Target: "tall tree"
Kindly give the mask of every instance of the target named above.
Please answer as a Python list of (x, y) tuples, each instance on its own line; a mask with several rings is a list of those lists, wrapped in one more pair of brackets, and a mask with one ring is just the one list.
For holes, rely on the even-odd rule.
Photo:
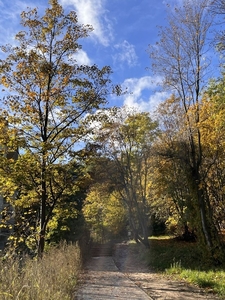
[(149, 163), (150, 161), (152, 145), (157, 135), (157, 122), (152, 121), (148, 113), (142, 113), (130, 111), (126, 108), (112, 109), (104, 120), (100, 128), (97, 132), (96, 139), (101, 145), (101, 154), (107, 158), (109, 162), (105, 165), (108, 175), (114, 183), (115, 189), (120, 193), (120, 197), (123, 201), (128, 213), (130, 228), (137, 242), (142, 242), (147, 248), (149, 245), (148, 238), (149, 232), (148, 230), (150, 213), (148, 200), (148, 183), (151, 173)]
[(204, 166), (207, 171), (207, 175), (205, 178), (204, 184), (208, 191), (209, 200), (212, 205), (213, 210), (212, 216), (219, 231), (224, 228), (224, 209), (223, 211), (225, 197), (224, 192), (225, 175), (224, 168), (224, 158), (225, 153), (224, 148), (225, 144), (224, 133), (224, 115), (225, 111), (224, 84), (224, 79), (218, 79), (212, 82), (204, 95), (200, 112), (201, 116), (201, 120), (199, 127), (201, 131), (203, 144), (203, 148), (205, 155)]
[(179, 98), (173, 96), (171, 97), (159, 105), (157, 112), (158, 112), (158, 119), (162, 128), (160, 137), (155, 146), (155, 151), (157, 154), (156, 160), (157, 160), (155, 176), (156, 184), (156, 189), (161, 198), (170, 199), (173, 201), (166, 201), (165, 206), (167, 202), (171, 205), (171, 211), (176, 212), (174, 216), (169, 216), (173, 223), (179, 223), (178, 229), (178, 233), (181, 234), (181, 230), (183, 230), (183, 237), (189, 239), (192, 237), (188, 229), (189, 226), (192, 230), (196, 227), (195, 220), (196, 217), (195, 212), (192, 208), (191, 201), (192, 197), (189, 184), (190, 171), (189, 162), (189, 149), (188, 140), (186, 132), (186, 121), (183, 115), (183, 110), (180, 104)]
[(175, 8), (168, 17), (168, 26), (159, 30), (160, 39), (157, 44), (156, 51), (150, 51), (150, 56), (152, 60), (153, 70), (164, 78), (164, 85), (180, 99), (180, 104), (183, 110), (186, 123), (186, 133), (188, 149), (189, 173), (189, 187), (192, 193), (192, 200), (196, 209), (196, 224), (199, 236), (213, 258), (218, 259), (218, 255), (219, 243), (216, 229), (211, 216), (211, 207), (207, 201), (207, 192), (202, 183), (204, 178), (202, 140), (201, 133), (198, 127), (200, 119), (199, 113), (201, 100), (201, 93), (206, 83), (206, 71), (208, 70), (209, 64), (207, 53), (208, 47), (208, 34), (212, 21), (212, 17), (209, 12), (211, 1), (207, 0), (193, 0), (195, 1), (184, 0), (182, 6)]
[[(38, 204), (38, 212), (40, 229), (38, 243), (38, 252), (40, 256), (44, 250), (45, 236), (47, 226), (57, 202), (62, 197), (70, 182), (67, 178), (69, 165), (73, 158), (70, 154), (73, 152), (75, 143), (80, 140), (85, 133), (81, 128), (80, 121), (85, 114), (90, 114), (103, 105), (107, 103), (106, 97), (112, 87), (109, 77), (111, 72), (110, 67), (106, 66), (100, 69), (95, 65), (91, 66), (79, 65), (75, 56), (81, 47), (79, 40), (87, 37), (92, 28), (88, 25), (80, 25), (74, 10), (66, 14), (57, 0), (49, 0), (50, 5), (43, 16), (39, 16), (37, 9), (29, 10), (21, 13), (21, 23), (25, 30), (16, 34), (17, 46), (8, 45), (0, 47), (7, 57), (0, 61), (0, 82), (9, 92), (3, 102), (5, 108), (4, 113), (11, 127), (17, 128), (23, 140), (20, 146), (22, 149), (21, 154), (17, 162), (17, 166), (21, 165), (21, 159), (27, 158), (23, 163), (34, 168), (24, 169), (25, 178), (29, 177), (29, 187), (33, 192), (33, 197)], [(28, 188), (22, 182), (19, 188)], [(66, 162), (67, 168), (63, 167)], [(19, 179), (23, 181), (22, 175)]]

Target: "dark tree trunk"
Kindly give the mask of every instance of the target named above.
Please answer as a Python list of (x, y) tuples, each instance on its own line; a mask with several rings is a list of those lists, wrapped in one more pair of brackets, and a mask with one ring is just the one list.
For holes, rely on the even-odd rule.
[(46, 167), (45, 154), (46, 154), (43, 150), (42, 174), (42, 180), (41, 184), (42, 190), (41, 198), (40, 211), (40, 231), (38, 245), (38, 257), (41, 258), (43, 254), (44, 250), (45, 242), (46, 221), (46, 208), (47, 196), (46, 177)]

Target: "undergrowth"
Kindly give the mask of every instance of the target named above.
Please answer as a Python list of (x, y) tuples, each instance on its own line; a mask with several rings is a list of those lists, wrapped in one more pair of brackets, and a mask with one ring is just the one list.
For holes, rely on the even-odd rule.
[(213, 292), (216, 293), (225, 299), (225, 266), (215, 267), (211, 262), (204, 259), (203, 258), (196, 244), (197, 243), (189, 243), (177, 240), (169, 237), (165, 238), (157, 237), (159, 238), (153, 237), (150, 240), (150, 250), (145, 255), (145, 259), (152, 270), (184, 280), (190, 283), (195, 284), (209, 292)]
[(12, 258), (0, 259), (0, 300), (48, 300), (52, 299), (57, 300), (67, 300), (72, 299), (75, 289), (80, 269), (80, 252), (78, 247), (74, 245), (67, 245), (66, 243), (62, 243), (59, 247), (55, 247), (51, 249), (45, 254), (41, 260), (37, 260), (29, 258), (18, 259)]

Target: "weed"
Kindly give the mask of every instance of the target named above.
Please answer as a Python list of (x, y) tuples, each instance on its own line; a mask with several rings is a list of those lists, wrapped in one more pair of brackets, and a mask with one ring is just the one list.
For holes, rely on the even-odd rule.
[(38, 260), (27, 258), (20, 259), (10, 258), (0, 261), (0, 300), (7, 300), (13, 299), (18, 300), (28, 300), (32, 299), (41, 300), (43, 299), (48, 300), (52, 299), (57, 300), (62, 299), (67, 300), (72, 299), (75, 289), (80, 268), (80, 253), (78, 247), (73, 245), (67, 245), (66, 243), (62, 243), (59, 247), (52, 248), (46, 253), (44, 255), (42, 260)]

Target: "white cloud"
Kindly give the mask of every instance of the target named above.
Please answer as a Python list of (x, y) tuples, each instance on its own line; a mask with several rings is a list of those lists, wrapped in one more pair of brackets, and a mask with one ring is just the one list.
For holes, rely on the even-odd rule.
[(94, 30), (92, 34), (97, 38), (99, 42), (105, 46), (108, 46), (110, 42), (112, 39), (112, 31), (110, 23), (106, 16), (107, 14), (106, 10), (104, 8), (104, 4), (105, 0), (61, 0), (62, 5), (66, 6), (69, 5), (75, 6), (74, 7), (78, 16), (78, 21), (84, 25), (89, 24), (93, 26)]
[(92, 61), (91, 60), (88, 56), (86, 52), (84, 50), (80, 49), (74, 56), (74, 57), (78, 64), (83, 65), (92, 65)]
[(157, 107), (159, 103), (166, 99), (169, 95), (168, 93), (156, 90), (158, 89), (158, 85), (162, 82), (162, 79), (159, 77), (143, 76), (145, 77), (137, 78), (130, 78), (125, 80), (123, 84), (122, 83), (123, 88), (127, 88), (128, 93), (124, 95), (124, 103), (123, 103), (125, 106), (132, 107), (136, 108), (141, 111), (149, 111), (153, 112)]
[[(146, 108), (146, 110), (149, 110), (149, 107), (151, 110), (155, 110), (160, 103), (168, 98), (169, 98), (170, 94), (167, 92), (159, 91), (157, 92), (156, 92), (149, 97), (148, 102)], [(144, 106), (144, 103), (143, 104)]]
[(117, 50), (121, 51), (113, 56), (113, 57), (116, 62), (122, 62), (122, 63), (126, 62), (128, 65), (129, 66), (133, 66), (137, 65), (138, 58), (136, 54), (134, 45), (130, 44), (128, 41), (124, 40), (123, 43), (119, 44), (117, 44), (114, 46)]

